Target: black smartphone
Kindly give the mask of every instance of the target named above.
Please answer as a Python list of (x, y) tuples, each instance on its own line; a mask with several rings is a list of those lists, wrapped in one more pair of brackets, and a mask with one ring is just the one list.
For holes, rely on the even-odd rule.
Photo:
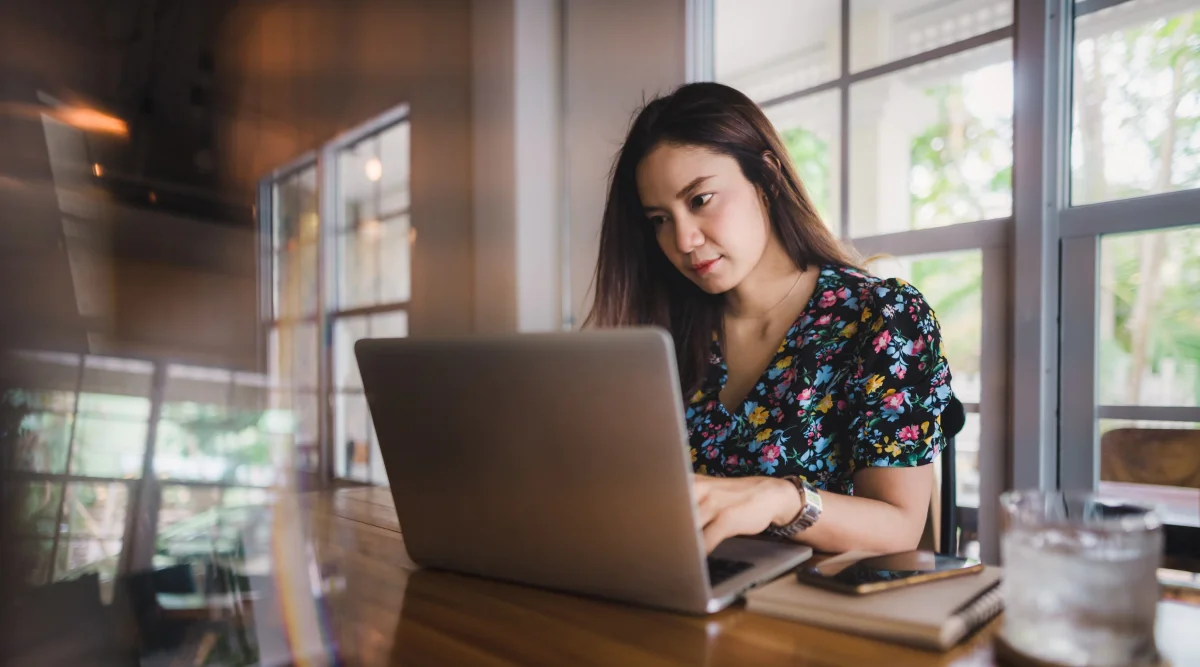
[(982, 572), (985, 566), (977, 560), (947, 556), (928, 551), (911, 551), (885, 555), (865, 556), (860, 558), (846, 557), (835, 557), (813, 565), (803, 565), (796, 570), (799, 582), (852, 594), (866, 594), (904, 586)]

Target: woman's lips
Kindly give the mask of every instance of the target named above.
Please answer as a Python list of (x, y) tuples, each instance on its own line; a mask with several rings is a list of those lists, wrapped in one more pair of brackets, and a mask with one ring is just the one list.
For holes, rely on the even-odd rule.
[(698, 276), (704, 276), (712, 271), (721, 258), (719, 257), (712, 260), (693, 265), (692, 269)]

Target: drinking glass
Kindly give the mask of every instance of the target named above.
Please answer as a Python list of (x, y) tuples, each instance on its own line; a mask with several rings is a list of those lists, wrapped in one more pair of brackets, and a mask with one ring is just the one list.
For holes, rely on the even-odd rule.
[(1151, 508), (1108, 501), (1086, 492), (1014, 491), (1001, 495), (1003, 521), (1002, 556), (1005, 572), (1002, 588), (1006, 607), (1002, 636), (1008, 647), (1023, 655), (1053, 664), (1092, 667), (1153, 665), (1158, 661), (1153, 632), (1160, 593), (1156, 573), (1160, 563), (1164, 541), (1161, 521)]

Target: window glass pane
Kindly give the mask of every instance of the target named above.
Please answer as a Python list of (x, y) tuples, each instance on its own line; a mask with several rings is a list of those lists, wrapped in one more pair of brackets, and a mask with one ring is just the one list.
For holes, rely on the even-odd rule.
[(276, 318), (287, 319), (309, 316), (315, 313), (317, 284), (316, 255), (319, 227), (319, 218), (317, 200), (317, 173), (315, 164), (277, 182), (274, 188), (273, 254), (274, 312)]
[(1103, 237), (1101, 242), (1100, 291), (1098, 308), (1099, 344), (1099, 395), (1103, 405), (1200, 406), (1200, 226), (1180, 229)]
[(15, 464), (18, 469), (26, 471), (57, 474), (65, 473), (71, 430), (73, 419), (69, 414), (34, 412), (25, 414), (21, 423), (21, 434), (18, 440), (18, 453)]
[(979, 507), (980, 477), (978, 465), (980, 444), (980, 414), (968, 412), (962, 431), (956, 436), (954, 445), (956, 477), (956, 504), (961, 507)]
[(380, 135), (378, 148), (382, 171), (379, 182), (380, 219), (384, 220), (396, 217), (399, 213), (407, 213), (410, 206), (410, 138), (411, 127), (408, 122), (401, 122), (387, 129)]
[(785, 103), (768, 107), (764, 110), (780, 134), (798, 174), (814, 205), (826, 224), (837, 233), (840, 229), (840, 96), (836, 89)]
[(1012, 136), (1013, 80), (1011, 41), (1004, 41), (855, 84), (851, 89), (850, 138), (850, 211), (852, 236), (867, 236), (1010, 216), (1012, 207)]
[(76, 420), (75, 443), (70, 474), (115, 478), (136, 478), (141, 477), (147, 433), (147, 423), (146, 419), (110, 418), (80, 414)]
[(369, 218), (358, 223), (351, 231), (339, 233), (337, 239), (339, 276), (338, 285), (339, 308), (346, 309), (369, 306), (380, 302), (381, 260), (381, 239), (384, 233), (384, 225), (374, 218)]
[(1200, 183), (1200, 8), (1193, 2), (1158, 2), (1154, 0), (1131, 0), (1120, 5), (1079, 16), (1075, 22), (1071, 202), (1077, 205), (1197, 187)]
[(835, 79), (840, 75), (841, 51), (841, 4), (839, 0), (715, 0), (714, 11), (715, 80), (737, 88), (757, 101), (765, 101)]
[(337, 287), (337, 309), (343, 309), (407, 301), (410, 296), (410, 247), (413, 238), (409, 216), (410, 159), (409, 155), (410, 125), (402, 122), (341, 151), (338, 156), (337, 172), (339, 180), (339, 219), (333, 240), (335, 248), (334, 276)]
[(877, 275), (900, 278), (909, 282), (920, 290), (934, 311), (939, 323), (943, 344), (943, 352), (950, 365), (954, 395), (965, 403), (977, 403), (980, 399), (981, 382), (982, 322), (982, 251), (972, 250), (917, 257), (890, 257), (878, 260), (868, 267)]
[(366, 317), (344, 317), (336, 320), (334, 326), (334, 386), (339, 389), (362, 389), (362, 383), (360, 373), (354, 353), (354, 345), (356, 341), (368, 337), (368, 323)]
[(301, 322), (293, 325), (282, 325), (272, 329), (269, 336), (270, 349), (269, 353), (270, 375), (275, 385), (308, 389), (317, 389), (317, 369), (319, 350), (318, 344), (317, 325), (312, 322)]
[(371, 315), (370, 333), (372, 337), (379, 338), (392, 337), (390, 338), (408, 337), (408, 315), (406, 311), (395, 311)]
[(337, 472), (339, 476), (364, 482), (371, 482), (369, 465), (371, 440), (370, 433), (372, 427), (365, 398), (362, 394), (340, 393), (335, 396), (335, 458), (338, 467)]
[(930, 3), (913, 0), (851, 0), (851, 36), (850, 61), (851, 71), (859, 71), (925, 52), (1010, 25), (1013, 19), (1013, 0), (960, 0)]
[(1104, 495), (1157, 506), (1165, 523), (1200, 527), (1200, 423), (1100, 420), (1100, 492)]
[(409, 215), (402, 215), (387, 220), (382, 223), (378, 240), (380, 256), (379, 268), (380, 270), (378, 303), (394, 303), (407, 302), (411, 296), (411, 247), (415, 240), (415, 230), (411, 227)]
[(64, 523), (69, 536), (73, 539), (83, 538), (105, 540), (119, 539), (124, 535), (126, 515), (129, 499), (128, 486), (123, 483), (73, 483), (67, 483), (64, 510)]

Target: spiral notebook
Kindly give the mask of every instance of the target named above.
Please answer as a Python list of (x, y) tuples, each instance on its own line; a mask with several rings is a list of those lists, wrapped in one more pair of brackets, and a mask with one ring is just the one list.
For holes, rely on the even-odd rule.
[(1004, 609), (1000, 591), (1001, 568), (987, 566), (982, 573), (899, 588), (878, 593), (858, 596), (829, 591), (800, 583), (792, 573), (747, 594), (746, 609), (752, 612), (928, 649), (947, 650), (999, 614)]

